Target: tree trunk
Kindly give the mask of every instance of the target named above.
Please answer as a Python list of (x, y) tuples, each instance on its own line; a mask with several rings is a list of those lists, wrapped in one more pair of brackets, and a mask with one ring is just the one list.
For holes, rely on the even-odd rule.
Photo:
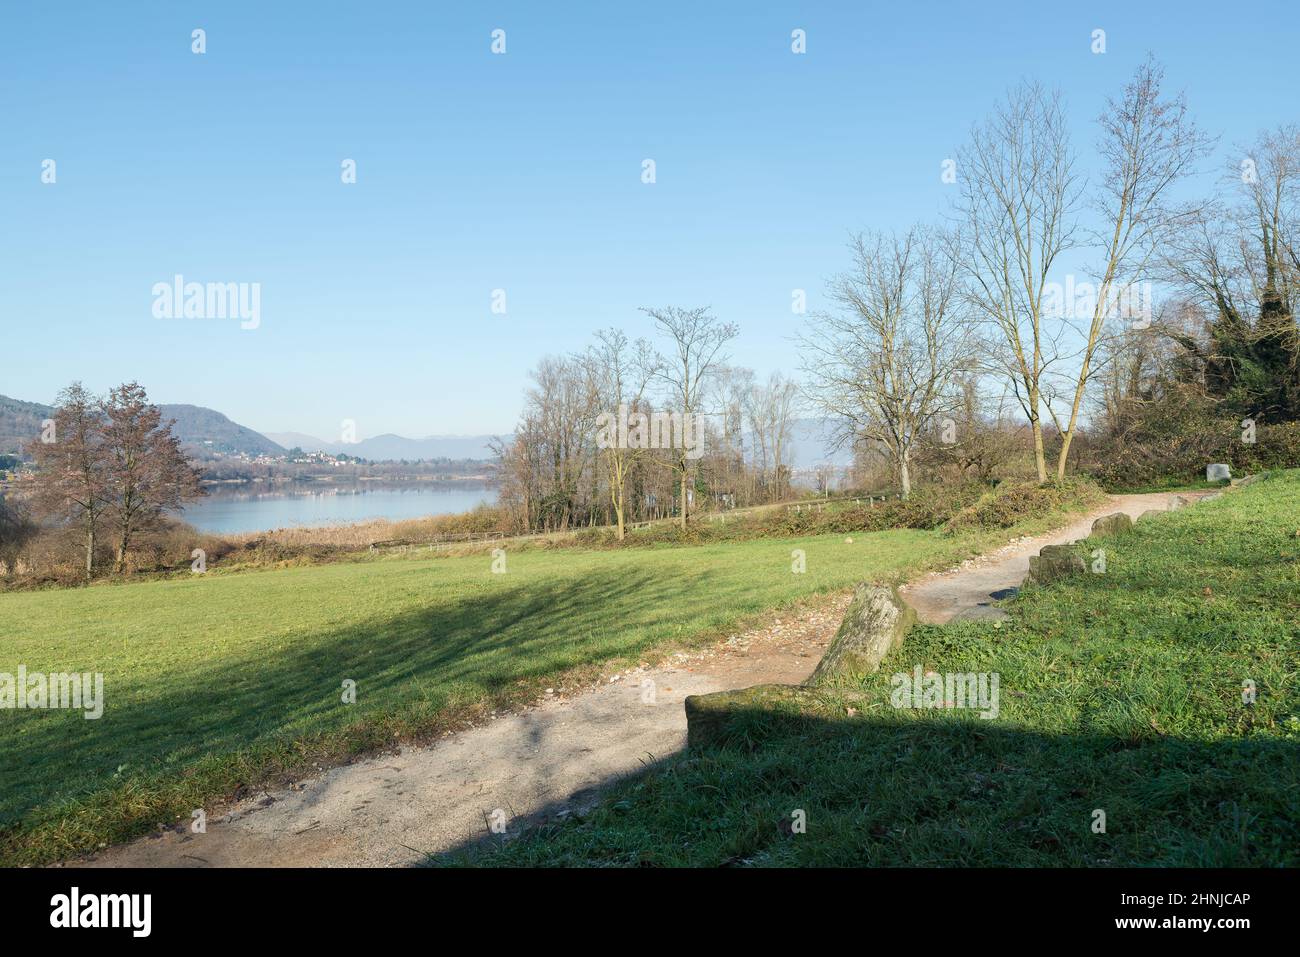
[(1065, 477), (1067, 461), (1074, 434), (1073, 428), (1062, 436), (1062, 446), (1059, 457), (1057, 468), (1057, 477), (1058, 481), (1063, 481)]
[(617, 530), (616, 535), (618, 541), (623, 541), (625, 537), (626, 488), (628, 465), (622, 457), (622, 451), (612, 451), (610, 475), (610, 502), (615, 513)]
[(910, 469), (906, 452), (901, 457), (899, 463), (899, 471), (900, 483), (902, 491), (902, 498), (905, 500), (910, 497), (911, 488)]
[(686, 462), (683, 457), (682, 464), (682, 475), (680, 485), (681, 500), (680, 521), (680, 525), (683, 530), (687, 527), (688, 519), (688, 478)]
[(96, 543), (96, 533), (93, 523), (88, 528), (87, 534), (86, 557), (85, 569), (87, 582), (91, 581), (93, 574), (93, 568)]
[[(1114, 270), (1113, 259), (1103, 282), (1091, 325), (1072, 404), (1068, 427), (1062, 435), (1062, 444), (1057, 465), (1057, 480), (1062, 481), (1065, 477), (1068, 454), (1075, 434), (1079, 415), (1089, 377), (1092, 358), (1097, 345), (1104, 317), (1105, 302), (1109, 297), (1110, 286)], [(1119, 225), (1117, 222), (1116, 233), (1112, 248), (1119, 243)]]
[(1035, 419), (1032, 423), (1035, 457), (1035, 461), (1039, 484), (1044, 484), (1047, 479), (1044, 444), (1041, 420)]
[(1040, 411), (1040, 393), (1035, 382), (1028, 388), (1029, 400), (1028, 405), (1031, 428), (1033, 437), (1037, 475), (1039, 484), (1044, 484), (1047, 480), (1047, 472)]
[(622, 486), (621, 475), (621, 470), (619, 470), (620, 480), (616, 488), (611, 488), (611, 503), (613, 507), (616, 519), (616, 539), (621, 542), (625, 539), (625, 492)]

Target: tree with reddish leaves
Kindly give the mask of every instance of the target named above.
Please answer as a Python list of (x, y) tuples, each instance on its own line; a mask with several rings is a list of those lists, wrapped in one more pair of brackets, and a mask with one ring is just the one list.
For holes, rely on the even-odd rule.
[(38, 514), (76, 524), (82, 529), (86, 543), (85, 570), (87, 581), (93, 576), (99, 530), (105, 525), (108, 506), (108, 491), (106, 483), (108, 458), (104, 440), (103, 425), (98, 401), (77, 381), (59, 394), (53, 419), (44, 422), (41, 436), (29, 443), (28, 452), (40, 472), (32, 502)]
[(115, 571), (120, 573), (125, 570), (126, 556), (135, 535), (153, 526), (165, 511), (179, 509), (185, 501), (203, 494), (200, 484), (201, 473), (190, 465), (180, 446), (180, 440), (172, 431), (173, 422), (162, 423), (160, 408), (149, 403), (145, 389), (133, 381), (113, 389), (101, 404), (103, 439), (107, 457), (106, 480), (108, 511), (116, 539)]

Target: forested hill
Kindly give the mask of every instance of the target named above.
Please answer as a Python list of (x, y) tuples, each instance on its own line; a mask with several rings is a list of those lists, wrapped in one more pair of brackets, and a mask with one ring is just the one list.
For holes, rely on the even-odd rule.
[[(160, 406), (163, 420), (175, 420), (175, 431), (185, 445), (196, 452), (244, 453), (250, 455), (282, 455), (286, 450), (259, 433), (232, 421), (219, 412), (208, 408), (185, 404), (165, 404)], [(53, 416), (52, 407), (38, 403), (27, 402), (0, 395), (0, 454), (16, 454), (26, 443), (39, 436), (42, 420)]]

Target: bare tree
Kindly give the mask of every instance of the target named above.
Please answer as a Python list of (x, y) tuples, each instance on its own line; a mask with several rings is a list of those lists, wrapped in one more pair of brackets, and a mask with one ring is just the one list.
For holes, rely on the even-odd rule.
[(957, 256), (969, 281), (965, 286), (978, 318), (992, 328), (997, 350), (993, 357), (1002, 374), (1008, 378), (1031, 427), (1038, 481), (1047, 481), (1042, 419), (1045, 377), (1058, 356), (1059, 330), (1044, 318), (1044, 285), (1059, 256), (1073, 245), (1072, 215), (1079, 194), (1060, 96), (1028, 82), (1014, 89), (983, 125), (973, 129), (969, 145), (959, 153), (958, 167), (962, 193), (958, 209), (963, 241)]
[(1023, 427), (1017, 428), (1006, 422), (1005, 408), (1008, 397), (1006, 389), (999, 395), (983, 388), (981, 378), (973, 373), (956, 377), (954, 384), (958, 399), (950, 413), (951, 419), (930, 429), (920, 457), (922, 464), (930, 468), (951, 468), (961, 480), (972, 476), (980, 482), (989, 482), (996, 472), (1023, 447)]
[(596, 424), (599, 430), (605, 417), (605, 428), (614, 430), (606, 442), (596, 441), (605, 466), (610, 502), (615, 514), (617, 540), (623, 541), (625, 537), (626, 495), (629, 474), (637, 461), (647, 450), (625, 440), (628, 414), (645, 414), (643, 407), (648, 382), (656, 370), (656, 362), (648, 342), (641, 340), (632, 345), (626, 334), (614, 327), (596, 333), (597, 343), (589, 348), (584, 358), (588, 365), (589, 375), (602, 407)]
[(1296, 322), (1297, 297), (1300, 293), (1300, 127), (1289, 126), (1265, 133), (1231, 165), (1231, 179), (1238, 196), (1222, 198), (1204, 208), (1193, 227), (1179, 232), (1165, 259), (1166, 266), (1189, 299), (1209, 313), (1210, 333), (1198, 342), (1195, 336), (1179, 335), (1175, 339), (1202, 368), (1208, 393), (1257, 414), (1300, 417), (1300, 329)]
[(22, 549), (35, 535), (38, 529), (28, 516), (27, 511), (20, 505), (8, 502), (0, 490), (0, 575), (7, 575), (17, 570)]
[(81, 528), (85, 541), (85, 572), (87, 580), (93, 578), (99, 532), (108, 506), (107, 469), (108, 459), (98, 401), (78, 382), (74, 382), (57, 396), (51, 432), (30, 443), (27, 449), (38, 470), (34, 503), (39, 513), (61, 520), (70, 520)]
[(1261, 135), (1253, 150), (1254, 175), (1241, 177), (1248, 196), (1246, 228), (1255, 234), (1256, 243), (1242, 245), (1255, 300), (1260, 303), (1261, 323), (1266, 334), (1283, 333), (1294, 335), (1296, 298), (1300, 291), (1300, 126), (1292, 125)]
[[(799, 387), (793, 382), (774, 371), (765, 384), (751, 386), (746, 403), (751, 432), (757, 445), (760, 459), (755, 463), (763, 480), (767, 486), (770, 501), (779, 501), (783, 495), (790, 463), (786, 461), (791, 440), (791, 426)], [(769, 462), (771, 470), (769, 480), (768, 475)]]
[(1153, 260), (1180, 227), (1188, 226), (1195, 211), (1174, 208), (1165, 200), (1171, 186), (1188, 174), (1210, 145), (1189, 119), (1183, 96), (1162, 101), (1160, 87), (1163, 71), (1150, 59), (1138, 68), (1119, 102), (1112, 99), (1099, 120), (1102, 130), (1099, 147), (1106, 168), (1097, 205), (1103, 232), (1099, 243), (1103, 256), (1091, 321), (1085, 335), (1078, 371), (1069, 384), (1073, 393), (1068, 423), (1063, 430), (1056, 478), (1063, 479), (1094, 361), (1108, 318), (1118, 318), (1121, 296), (1114, 293), (1146, 278)]
[(914, 228), (902, 236), (860, 235), (851, 243), (855, 269), (833, 281), (829, 295), (841, 307), (839, 312), (814, 314), (808, 332), (799, 339), (804, 349), (803, 365), (814, 402), (840, 424), (840, 441), (873, 440), (886, 448), (904, 497), (910, 495), (912, 484), (910, 463), (919, 436), (930, 420), (947, 406), (952, 378), (966, 363), (957, 270), (946, 249), (947, 240), (932, 230)]
[(835, 467), (829, 463), (820, 463), (813, 467), (814, 489), (819, 495), (829, 496), (831, 485), (836, 473)]
[(595, 441), (598, 398), (588, 363), (579, 359), (552, 356), (543, 358), (531, 374), (535, 384), (527, 392), (522, 431), (515, 433), (525, 443), (519, 462), (527, 463), (532, 472), (527, 479), (536, 491), (531, 495), (535, 519), (541, 528), (564, 529), (580, 522), (595, 503), (584, 493), (583, 482), (592, 478), (596, 450)]
[(136, 533), (149, 526), (165, 511), (179, 509), (185, 501), (203, 494), (200, 482), (201, 473), (190, 465), (169, 422), (163, 424), (159, 407), (150, 404), (143, 386), (133, 382), (114, 388), (100, 406), (106, 467), (105, 483), (110, 514), (116, 529), (116, 572), (125, 570), (126, 556)]
[(1130, 328), (1105, 339), (1099, 347), (1099, 387), (1093, 392), (1094, 418), (1098, 434), (1114, 439), (1123, 439), (1124, 429), (1134, 422), (1136, 409), (1156, 397), (1158, 382), (1163, 370), (1171, 370), (1176, 362), (1174, 353), (1180, 340), (1196, 341), (1197, 330), (1191, 327), (1198, 317), (1194, 308), (1179, 302), (1168, 302), (1161, 305), (1152, 326)]
[[(664, 387), (673, 412), (681, 415), (684, 423), (691, 423), (695, 417), (703, 413), (708, 390), (714, 376), (727, 359), (723, 348), (739, 333), (736, 324), (720, 322), (707, 308), (688, 309), (671, 307), (643, 310), (670, 341), (671, 351), (657, 363), (655, 377)], [(687, 527), (690, 504), (691, 458), (685, 442), (672, 459), (674, 471), (678, 473), (680, 490), (680, 523), (682, 528)]]
[(734, 505), (737, 492), (748, 505), (756, 501), (758, 464), (758, 441), (749, 424), (749, 407), (755, 384), (755, 375), (752, 369), (728, 365), (718, 372), (721, 419), (719, 434), (719, 458), (725, 461), (727, 470), (724, 481), (728, 493), (732, 495)]

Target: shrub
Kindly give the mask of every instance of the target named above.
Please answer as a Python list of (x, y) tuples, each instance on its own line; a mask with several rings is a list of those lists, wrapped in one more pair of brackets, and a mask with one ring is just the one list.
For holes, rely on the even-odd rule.
[(1039, 485), (1035, 483), (1005, 484), (981, 496), (979, 500), (957, 512), (946, 524), (946, 530), (952, 532), (964, 530), (1008, 528), (1028, 519), (1076, 506), (1089, 506), (1104, 501), (1104, 493), (1091, 480), (1077, 479)]
[(1272, 425), (1264, 424), (1257, 426), (1255, 444), (1248, 444), (1239, 441), (1233, 445), (1231, 455), (1223, 460), (1233, 465), (1235, 473), (1288, 469), (1300, 467), (1300, 422), (1289, 422)]
[(1180, 420), (1178, 429), (1139, 430), (1127, 437), (1123, 444), (1101, 442), (1096, 449), (1099, 460), (1088, 469), (1091, 476), (1104, 487), (1111, 489), (1184, 484), (1204, 479), (1206, 464), (1228, 463), (1236, 475), (1262, 471), (1300, 467), (1300, 423), (1257, 424), (1254, 443), (1245, 443), (1240, 419), (1217, 416), (1200, 416)]

